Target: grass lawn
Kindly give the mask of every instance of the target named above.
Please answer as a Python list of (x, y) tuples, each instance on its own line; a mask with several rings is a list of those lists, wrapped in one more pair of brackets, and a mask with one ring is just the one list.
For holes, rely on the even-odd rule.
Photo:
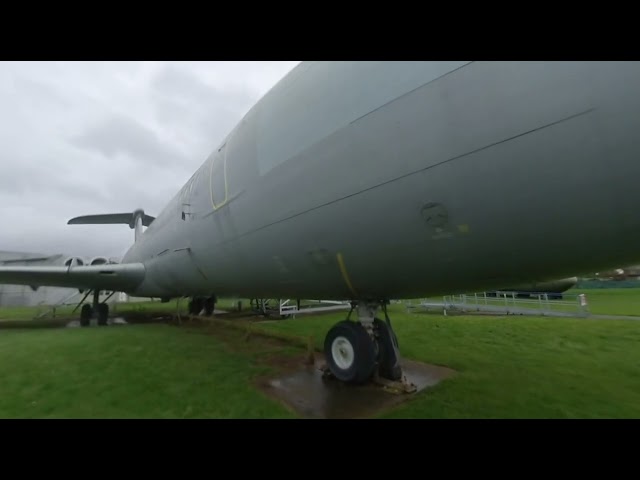
[(264, 396), (250, 385), (253, 376), (266, 373), (268, 369), (250, 361), (260, 359), (261, 351), (243, 354), (230, 349), (214, 336), (166, 325), (134, 325), (124, 327), (73, 329), (19, 330), (0, 330), (0, 418), (284, 418), (292, 416), (285, 408)]
[[(270, 371), (264, 357), (275, 353), (303, 355), (305, 351), (262, 344), (257, 340), (249, 342), (254, 348), (234, 348), (217, 336), (198, 329), (160, 325), (133, 325), (109, 328), (0, 330), (0, 417), (5, 418), (133, 418), (289, 418), (295, 416), (255, 388), (251, 380)], [(640, 321), (521, 317), (451, 316), (406, 313), (400, 304), (389, 308), (404, 357), (451, 367), (459, 372), (452, 378), (413, 397), (410, 401), (381, 416), (405, 418), (640, 418)], [(314, 337), (316, 346), (321, 349), (325, 334), (334, 323), (344, 318), (345, 311), (330, 314), (261, 323), (258, 329)], [(640, 289), (587, 290), (592, 313), (640, 314)]]
[[(383, 416), (406, 418), (640, 418), (640, 321), (567, 319), (561, 318), (454, 316), (407, 314), (400, 311), (392, 312), (392, 321), (404, 356), (424, 362), (448, 366), (458, 371), (458, 375), (425, 392), (421, 392), (410, 402)], [(342, 318), (339, 313), (321, 317), (296, 319), (267, 324), (265, 328), (296, 334), (315, 335), (317, 347), (321, 346), (325, 333), (331, 325)]]
[[(180, 301), (175, 300), (165, 303), (158, 301), (135, 301), (128, 303), (120, 303), (111, 306), (110, 314), (115, 315), (122, 314), (128, 312), (141, 312), (152, 311), (155, 313), (174, 313), (178, 310), (186, 315), (188, 302), (185, 298)], [(52, 318), (51, 307), (41, 306), (43, 307), (0, 307), (0, 322), (4, 320), (31, 320), (42, 314), (47, 314), (42, 318)], [(72, 313), (76, 305), (65, 305), (60, 307), (56, 307), (56, 317), (64, 317), (79, 316), (80, 308), (77, 308), (75, 313)], [(217, 309), (226, 310), (236, 309), (238, 300), (234, 299), (221, 299), (216, 306)], [(242, 309), (249, 309), (249, 299), (242, 299)], [(91, 297), (85, 302), (90, 303)]]
[(584, 293), (587, 298), (590, 313), (596, 314), (640, 316), (640, 288), (621, 288), (619, 289), (573, 289), (566, 293), (575, 294), (579, 294)]

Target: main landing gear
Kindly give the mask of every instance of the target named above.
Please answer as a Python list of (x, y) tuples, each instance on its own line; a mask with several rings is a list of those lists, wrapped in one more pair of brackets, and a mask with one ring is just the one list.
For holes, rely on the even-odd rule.
[[(97, 317), (97, 324), (100, 326), (105, 326), (108, 324), (109, 306), (106, 302), (115, 292), (111, 293), (104, 302), (100, 303), (99, 298), (100, 294), (100, 290), (93, 290), (93, 304), (84, 304), (81, 309), (80, 318), (80, 323), (82, 327), (89, 326), (94, 315)], [(84, 301), (90, 292), (88, 292), (80, 303), (84, 302)]]
[[(400, 362), (400, 356), (397, 338), (393, 330), (386, 309), (387, 301), (381, 302), (361, 302), (352, 304), (352, 308), (346, 320), (339, 322), (330, 329), (325, 339), (324, 346), (324, 351), (329, 371), (333, 376), (342, 381), (348, 383), (360, 384), (376, 378), (380, 378), (395, 382), (401, 381), (403, 374)], [(377, 319), (376, 314), (381, 306), (386, 320)], [(350, 317), (355, 308), (357, 315), (357, 321), (351, 321)]]
[(215, 295), (208, 297), (193, 297), (190, 301), (188, 305), (188, 311), (189, 315), (198, 316), (204, 309), (204, 314), (207, 316), (211, 316), (214, 312), (217, 301)]

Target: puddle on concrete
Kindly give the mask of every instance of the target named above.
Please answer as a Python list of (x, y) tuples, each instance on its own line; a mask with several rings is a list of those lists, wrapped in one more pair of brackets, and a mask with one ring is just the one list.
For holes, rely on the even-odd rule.
[(393, 393), (374, 383), (363, 385), (347, 385), (331, 377), (324, 377), (322, 369), (324, 363), (322, 359), (313, 366), (309, 366), (295, 372), (268, 381), (266, 387), (267, 393), (279, 399), (296, 411), (300, 415), (307, 418), (341, 419), (352, 418), (366, 418), (381, 413), (386, 409), (409, 400), (419, 392), (437, 384), (455, 373), (452, 369), (407, 360), (403, 360), (403, 370), (407, 381), (417, 387), (416, 393)]

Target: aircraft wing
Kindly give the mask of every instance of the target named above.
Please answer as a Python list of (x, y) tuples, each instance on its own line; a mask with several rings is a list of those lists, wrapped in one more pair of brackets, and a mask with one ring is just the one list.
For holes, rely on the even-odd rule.
[(29, 263), (40, 263), (54, 260), (63, 256), (61, 255), (54, 255), (52, 256), (35, 256), (23, 258), (20, 257), (7, 259), (0, 259), (0, 265), (20, 264)]
[(94, 266), (13, 266), (0, 266), (0, 284), (39, 286), (64, 287), (83, 289), (91, 289), (110, 290), (127, 292), (134, 289), (143, 281), (145, 274), (145, 269), (143, 263), (130, 263), (128, 264), (113, 264)]

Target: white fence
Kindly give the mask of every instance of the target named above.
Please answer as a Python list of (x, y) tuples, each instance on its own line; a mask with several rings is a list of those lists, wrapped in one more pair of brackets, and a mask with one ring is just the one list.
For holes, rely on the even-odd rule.
[(502, 292), (484, 292), (470, 294), (448, 295), (438, 299), (423, 299), (417, 303), (411, 302), (404, 302), (408, 311), (417, 309), (442, 311), (445, 316), (448, 312), (475, 313), (487, 313), (517, 315), (532, 315), (577, 317), (584, 317), (589, 315), (587, 297), (583, 294), (562, 294), (559, 299), (555, 294), (540, 293)]

